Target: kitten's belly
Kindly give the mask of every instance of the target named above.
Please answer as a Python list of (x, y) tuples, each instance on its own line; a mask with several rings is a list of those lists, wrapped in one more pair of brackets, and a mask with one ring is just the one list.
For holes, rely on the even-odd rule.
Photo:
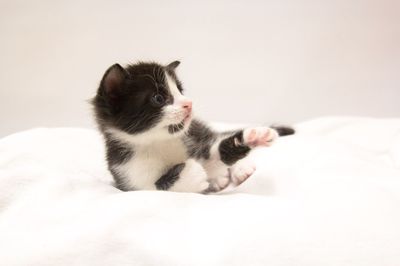
[(139, 147), (135, 149), (135, 155), (129, 161), (122, 165), (117, 166), (118, 171), (127, 178), (126, 182), (131, 188), (152, 189), (156, 189), (155, 182), (173, 166), (184, 162), (188, 159), (186, 149), (181, 140), (173, 140), (168, 142), (157, 142), (145, 147)]

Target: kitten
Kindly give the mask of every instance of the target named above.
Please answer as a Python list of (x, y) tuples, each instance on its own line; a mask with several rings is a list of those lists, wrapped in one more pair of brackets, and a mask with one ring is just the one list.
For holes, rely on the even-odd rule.
[(155, 63), (137, 63), (124, 68), (117, 64), (110, 67), (105, 73), (101, 81), (96, 95), (92, 101), (98, 125), (105, 138), (108, 166), (118, 188), (124, 191), (135, 190), (164, 190), (186, 192), (197, 192), (202, 193), (219, 191), (225, 188), (231, 183), (238, 185), (248, 178), (256, 169), (251, 163), (239, 163), (255, 146), (269, 146), (279, 135), (288, 135), (294, 133), (293, 129), (284, 127), (269, 128), (265, 127), (257, 127), (240, 130), (218, 133), (199, 120), (193, 118), (192, 109), (192, 101), (183, 95), (182, 83), (178, 80), (175, 70), (181, 62), (175, 61), (166, 66)]

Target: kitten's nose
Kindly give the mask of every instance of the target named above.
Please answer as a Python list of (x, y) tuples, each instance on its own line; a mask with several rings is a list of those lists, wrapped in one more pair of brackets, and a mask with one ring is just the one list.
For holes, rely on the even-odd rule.
[(192, 101), (190, 100), (184, 100), (182, 103), (182, 107), (186, 110), (190, 112), (192, 109)]

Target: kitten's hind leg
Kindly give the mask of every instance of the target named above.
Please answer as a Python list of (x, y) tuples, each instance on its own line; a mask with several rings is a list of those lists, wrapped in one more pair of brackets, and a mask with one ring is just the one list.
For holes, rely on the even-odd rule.
[(206, 162), (204, 166), (205, 166), (210, 184), (209, 189), (205, 192), (218, 192), (226, 188), (231, 182), (229, 168), (224, 164), (220, 161), (216, 161)]
[(229, 168), (230, 176), (230, 178), (232, 182), (236, 187), (245, 181), (255, 172), (256, 168), (255, 164), (250, 160), (246, 158), (243, 158), (235, 163), (232, 167)]

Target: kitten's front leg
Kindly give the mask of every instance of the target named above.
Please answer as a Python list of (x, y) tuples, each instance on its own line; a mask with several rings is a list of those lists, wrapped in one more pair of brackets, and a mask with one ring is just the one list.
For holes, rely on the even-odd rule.
[[(252, 148), (259, 146), (269, 146), (279, 136), (275, 129), (267, 127), (255, 127), (227, 132), (215, 132), (203, 123), (197, 120), (193, 120), (185, 141), (188, 148), (188, 152), (190, 157), (198, 159), (202, 164), (207, 174), (210, 184), (210, 186), (207, 192), (217, 192), (223, 190), (231, 183), (238, 185), (248, 178), (254, 172), (255, 168), (254, 164), (251, 164), (249, 160), (242, 161), (236, 165), (238, 161), (246, 157)], [(283, 135), (293, 134), (293, 130), (290, 128), (279, 127), (282, 131)]]
[(192, 159), (188, 159), (185, 163), (178, 164), (174, 166), (170, 169), (156, 182), (157, 189), (162, 190), (166, 190), (178, 192), (192, 192), (201, 193), (207, 190), (210, 184), (207, 180), (207, 175), (203, 167), (199, 163)]
[(256, 127), (252, 128), (248, 128), (231, 132), (220, 133), (219, 137), (212, 145), (210, 149), (210, 155), (207, 159), (203, 160), (203, 165), (207, 172), (210, 183), (210, 187), (206, 192), (217, 192), (223, 190), (231, 183), (232, 183), (236, 186), (245, 181), (248, 177), (252, 175), (255, 170), (255, 164), (250, 160), (246, 158), (249, 152), (254, 148), (258, 146), (270, 146), (274, 140), (278, 137), (278, 133), (274, 129), (267, 127)]
[(268, 127), (256, 127), (252, 128), (247, 128), (243, 130), (239, 130), (230, 134), (229, 136), (225, 138), (219, 143), (218, 148), (219, 156), (222, 162), (229, 166), (233, 165), (239, 160), (245, 157), (249, 152), (253, 148), (260, 146), (270, 146), (273, 142), (279, 136), (277, 132), (273, 129)]
[(267, 127), (253, 127), (238, 131), (220, 142), (218, 150), (222, 162), (230, 166), (229, 170), (230, 174), (230, 178), (234, 185), (238, 185), (242, 183), (253, 174), (256, 169), (255, 165), (252, 161), (245, 158), (252, 149), (259, 146), (270, 146), (279, 136), (278, 132), (275, 129)]

